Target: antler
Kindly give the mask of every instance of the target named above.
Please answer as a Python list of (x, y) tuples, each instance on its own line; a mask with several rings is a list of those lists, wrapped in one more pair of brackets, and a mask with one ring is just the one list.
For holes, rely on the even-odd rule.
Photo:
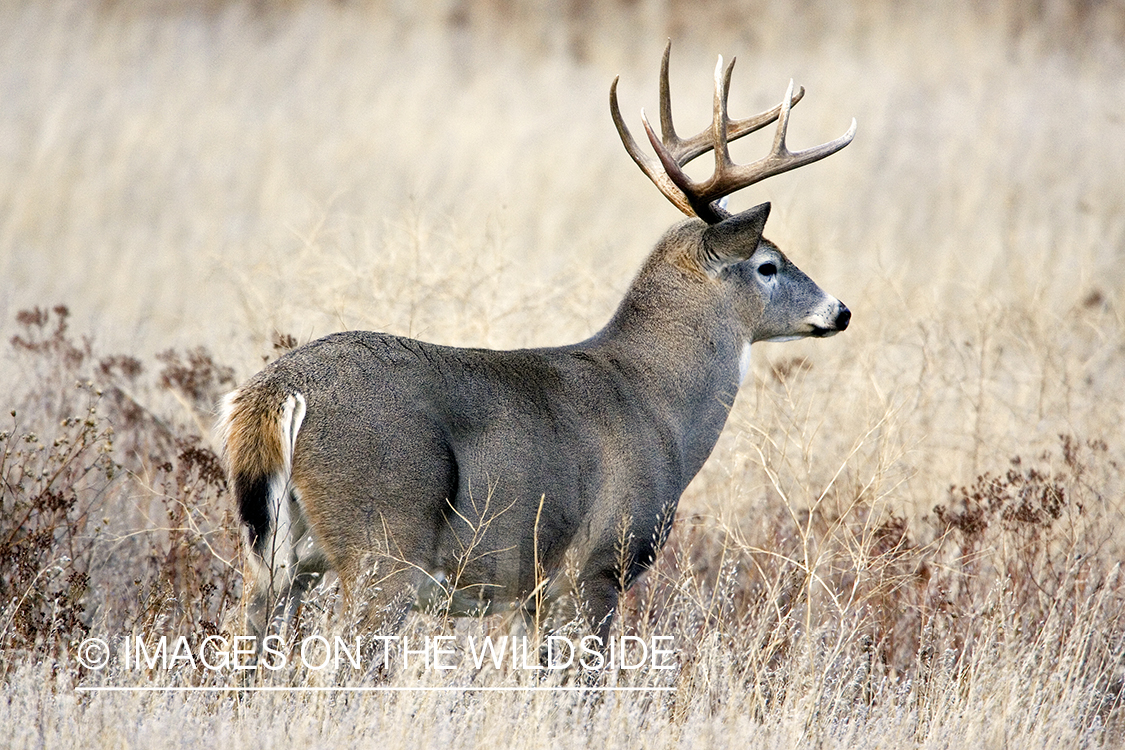
[[(835, 141), (793, 153), (786, 148), (785, 139), (790, 110), (805, 94), (802, 86), (794, 95), (794, 84), (790, 82), (783, 102), (772, 109), (742, 120), (730, 120), (727, 113), (727, 102), (734, 60), (724, 69), (721, 55), (716, 66), (714, 112), (712, 127), (688, 139), (682, 139), (676, 134), (672, 120), (668, 74), (670, 40), (663, 54), (660, 83), (660, 114), (662, 138), (657, 138), (642, 108), (641, 116), (647, 135), (657, 155), (658, 160), (641, 151), (629, 132), (620, 114), (616, 93), (618, 78), (613, 79), (610, 94), (611, 116), (627, 151), (642, 170), (671, 202), (687, 215), (694, 215), (710, 223), (717, 223), (728, 215), (714, 202), (738, 190), (777, 174), (811, 163), (844, 148), (856, 134), (856, 124), (854, 117), (849, 131)], [(748, 165), (736, 165), (730, 159), (728, 145), (730, 141), (760, 129), (775, 120), (779, 121), (771, 153)], [(701, 182), (694, 181), (685, 174), (682, 167), (709, 149), (715, 153), (715, 171), (709, 179)]]

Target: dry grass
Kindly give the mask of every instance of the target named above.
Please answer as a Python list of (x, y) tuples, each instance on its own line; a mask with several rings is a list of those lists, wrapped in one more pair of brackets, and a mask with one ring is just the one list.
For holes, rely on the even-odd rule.
[[(27, 2), (0, 7), (0, 335), (4, 343), (0, 437), (0, 718), (15, 746), (336, 745), (710, 746), (1065, 747), (1120, 744), (1125, 645), (1122, 514), (1125, 497), (1125, 150), (1120, 3), (997, 3), (980, 10), (866, 3), (570, 3), (545, 16), (523, 3), (449, 3), (421, 12), (381, 3)], [(76, 684), (209, 684), (227, 679), (179, 670), (90, 672), (73, 658), (82, 638), (221, 633), (238, 619), (240, 534), (205, 434), (215, 397), (286, 346), (343, 328), (381, 329), (450, 344), (508, 347), (577, 341), (603, 325), (651, 243), (677, 216), (622, 153), (606, 112), (607, 83), (620, 72), (623, 111), (654, 107), (657, 63), (666, 34), (675, 35), (672, 79), (684, 131), (704, 126), (713, 53), (739, 54), (731, 106), (736, 115), (770, 104), (792, 76), (810, 92), (795, 113), (790, 138), (798, 146), (833, 138), (856, 116), (858, 140), (838, 156), (736, 196), (736, 207), (773, 200), (769, 236), (856, 314), (848, 333), (828, 341), (762, 346), (717, 451), (686, 495), (662, 560), (625, 598), (620, 633), (672, 635), (680, 666), (671, 673), (613, 675), (624, 684), (668, 681), (672, 694), (493, 694), (474, 688), (535, 683), (515, 671), (393, 672), (387, 685), (464, 687), (446, 694), (81, 694)], [(483, 634), (497, 624), (413, 616), (408, 634)], [(307, 607), (304, 633), (337, 628), (330, 589)], [(315, 685), (356, 678), (290, 669), (262, 678), (275, 685)]]

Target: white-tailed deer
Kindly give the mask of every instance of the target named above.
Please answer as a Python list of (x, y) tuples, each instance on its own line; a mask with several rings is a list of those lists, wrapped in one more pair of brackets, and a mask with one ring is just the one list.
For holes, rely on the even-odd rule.
[[(589, 632), (606, 636), (619, 595), (650, 565), (669, 532), (679, 497), (713, 450), (749, 365), (750, 346), (756, 342), (830, 336), (848, 327), (850, 310), (823, 291), (762, 235), (769, 203), (732, 215), (722, 206), (725, 196), (768, 177), (833, 154), (851, 142), (856, 123), (837, 141), (794, 153), (784, 143), (790, 108), (804, 95), (791, 84), (780, 106), (745, 120), (728, 119), (727, 98), (733, 64), (716, 67), (713, 124), (693, 138), (678, 138), (672, 124), (666, 48), (660, 78), (661, 137), (643, 120), (657, 159), (640, 150), (621, 119), (614, 81), (609, 94), (612, 117), (628, 153), (666, 196), (690, 218), (674, 226), (659, 240), (609, 322), (588, 340), (565, 347), (504, 351), (444, 347), (383, 333), (348, 331), (321, 338), (282, 356), (225, 399), (218, 429), (241, 518), (247, 525), (256, 572), (247, 609), (251, 627), (260, 636), (276, 617), (291, 617), (308, 587), (328, 570), (337, 571), (346, 603), (362, 606), (361, 627), (396, 630), (412, 603), (456, 614), (520, 611), (536, 620), (556, 604), (552, 622), (581, 615)], [(777, 120), (771, 153), (749, 165), (732, 164), (727, 143)], [(685, 176), (683, 165), (709, 150), (715, 153), (715, 173), (702, 183)]]

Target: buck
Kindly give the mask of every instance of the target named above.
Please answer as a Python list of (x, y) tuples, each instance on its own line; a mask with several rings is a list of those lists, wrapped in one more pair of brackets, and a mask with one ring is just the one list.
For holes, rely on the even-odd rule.
[[(820, 289), (762, 234), (771, 207), (767, 202), (733, 215), (724, 208), (727, 195), (769, 177), (813, 162), (846, 147), (855, 134), (855, 120), (845, 135), (824, 145), (792, 153), (785, 144), (790, 109), (805, 93), (791, 84), (779, 106), (744, 120), (729, 120), (727, 102), (733, 64), (716, 66), (713, 124), (695, 137), (681, 139), (673, 128), (666, 47), (660, 72), (660, 138), (640, 112), (655, 158), (640, 149), (620, 116), (615, 79), (610, 90), (610, 113), (627, 152), (672, 203), (690, 217), (667, 231), (654, 247), (608, 324), (589, 339), (569, 346), (507, 351), (445, 347), (384, 333), (346, 331), (315, 340), (282, 356), (224, 399), (218, 428), (233, 493), (249, 535), (254, 574), (247, 601), (248, 626), (258, 635), (294, 616), (307, 589), (333, 570), (359, 627), (388, 633), (398, 629), (412, 605), (458, 615), (515, 612), (538, 626), (544, 617), (579, 623), (589, 633), (606, 638), (619, 596), (650, 566), (668, 534), (680, 495), (711, 454), (748, 368), (750, 347), (757, 342), (831, 336), (848, 328), (849, 308)], [(778, 121), (770, 154), (748, 165), (735, 165), (727, 143)], [(714, 174), (703, 182), (686, 176), (683, 166), (706, 151), (714, 152)]]

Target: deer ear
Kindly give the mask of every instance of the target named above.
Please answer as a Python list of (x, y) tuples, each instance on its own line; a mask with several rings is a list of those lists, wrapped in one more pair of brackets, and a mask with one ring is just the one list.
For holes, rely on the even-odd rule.
[(704, 263), (710, 270), (716, 272), (728, 265), (746, 260), (753, 255), (761, 239), (765, 224), (770, 211), (770, 203), (766, 202), (723, 220), (706, 228), (702, 235)]

